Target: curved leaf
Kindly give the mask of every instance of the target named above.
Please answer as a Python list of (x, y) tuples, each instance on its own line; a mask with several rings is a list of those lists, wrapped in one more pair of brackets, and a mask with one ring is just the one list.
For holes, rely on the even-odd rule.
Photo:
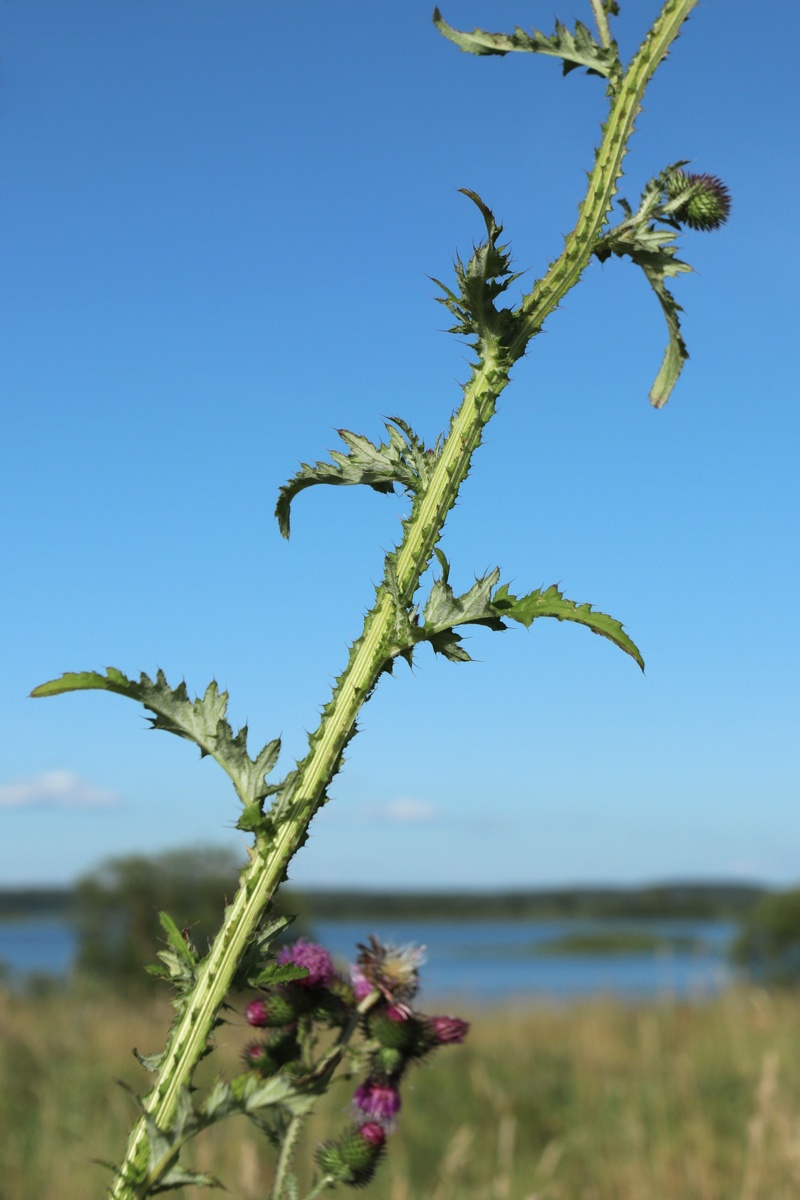
[(478, 55), (503, 55), (514, 51), (538, 53), (561, 58), (563, 74), (584, 66), (590, 73), (610, 77), (618, 70), (619, 58), (613, 45), (605, 47), (600, 45), (581, 21), (577, 21), (574, 34), (557, 19), (554, 33), (550, 38), (536, 29), (529, 35), (517, 26), (512, 34), (493, 33), (476, 28), (470, 32), (456, 30), (445, 21), (438, 8), (434, 8), (433, 22), (440, 33), (466, 53)]
[(175, 690), (169, 686), (161, 670), (153, 681), (143, 672), (138, 682), (129, 679), (117, 669), (109, 667), (105, 675), (95, 672), (67, 673), (34, 689), (31, 695), (38, 698), (83, 690), (105, 690), (136, 700), (155, 715), (151, 719), (152, 728), (170, 732), (195, 743), (203, 756), (212, 756), (228, 774), (244, 806), (260, 803), (270, 792), (264, 776), (274, 767), (280, 752), (280, 740), (276, 739), (266, 744), (253, 760), (247, 753), (247, 725), (243, 726), (235, 735), (225, 717), (229, 695), (220, 691), (215, 681), (210, 683), (202, 699), (190, 699), (183, 681)]
[(427, 477), (429, 460), (438, 453), (438, 447), (427, 452), (422, 442), (400, 418), (390, 418), (391, 423), (386, 425), (389, 441), (377, 446), (365, 437), (342, 429), (337, 432), (350, 450), (346, 455), (338, 451), (330, 451), (332, 462), (303, 463), (296, 475), (280, 489), (275, 513), (282, 535), (288, 539), (290, 532), (290, 506), (295, 496), (303, 490), (316, 484), (345, 485), (365, 484), (382, 493), (392, 493), (396, 482), (413, 493)]
[(555, 584), (544, 590), (539, 589), (519, 598), (509, 593), (507, 585), (502, 585), (497, 591), (493, 599), (493, 605), (497, 612), (528, 627), (537, 617), (552, 617), (561, 621), (570, 621), (586, 626), (594, 633), (611, 641), (636, 661), (643, 671), (644, 662), (637, 647), (624, 631), (620, 622), (606, 614), (594, 611), (588, 603), (581, 604), (565, 599)]

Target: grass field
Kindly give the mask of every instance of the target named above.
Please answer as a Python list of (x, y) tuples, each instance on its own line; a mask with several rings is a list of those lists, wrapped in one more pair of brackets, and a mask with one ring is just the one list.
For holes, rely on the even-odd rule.
[[(664, 1004), (633, 1007), (605, 1000), (531, 1011), (476, 1012), (470, 1038), (464, 1046), (445, 1047), (407, 1080), (400, 1125), (374, 1183), (358, 1194), (370, 1200), (795, 1200), (800, 1194), (800, 997), (742, 989), (705, 1004)], [(144, 1052), (159, 1048), (169, 1013), (163, 1005), (56, 992), (30, 998), (0, 992), (0, 1200), (93, 1200), (104, 1195), (105, 1173), (91, 1158), (118, 1160), (132, 1111), (131, 1098), (113, 1080), (122, 1079), (142, 1090), (146, 1077), (129, 1052), (134, 1045)], [(247, 1122), (232, 1120), (211, 1131), (192, 1148), (195, 1165), (221, 1176), (234, 1200), (267, 1200), (271, 1155)], [(352, 1083), (332, 1092), (309, 1126), (309, 1147), (345, 1123)], [(221, 1030), (220, 1049), (205, 1066), (234, 1069), (247, 1032), (242, 1022)], [(186, 1189), (189, 1200), (213, 1194)]]

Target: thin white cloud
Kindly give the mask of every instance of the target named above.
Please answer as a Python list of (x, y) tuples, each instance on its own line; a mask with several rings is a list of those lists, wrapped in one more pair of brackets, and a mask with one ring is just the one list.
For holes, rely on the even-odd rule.
[(380, 819), (394, 823), (427, 823), (437, 820), (441, 811), (434, 805), (428, 802), (409, 798), (398, 798), (374, 809), (374, 814)]
[(0, 808), (29, 807), (53, 807), (84, 808), (108, 807), (120, 803), (120, 797), (113, 791), (98, 787), (67, 769), (47, 771), (21, 780), (0, 785)]

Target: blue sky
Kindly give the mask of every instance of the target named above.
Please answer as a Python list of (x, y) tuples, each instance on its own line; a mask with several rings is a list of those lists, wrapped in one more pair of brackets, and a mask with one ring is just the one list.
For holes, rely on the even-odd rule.
[[(364, 489), (313, 489), (296, 500), (291, 542), (281, 540), (272, 516), (277, 489), (298, 467), (335, 447), (338, 426), (380, 437), (383, 416), (399, 414), (431, 442), (446, 425), (466, 374), (466, 349), (448, 334), (428, 275), (449, 279), (453, 253), (468, 254), (482, 222), (457, 188), (476, 189), (503, 222), (528, 289), (571, 228), (604, 111), (603, 83), (537, 56), (473, 59), (438, 37), (422, 0), (393, 5), (139, 0), (7, 0), (2, 4), (0, 369), (4, 399), (2, 669), (0, 676), (0, 885), (69, 881), (105, 857), (215, 841), (242, 846), (235, 801), (220, 771), (185, 742), (148, 731), (141, 709), (98, 693), (33, 702), (30, 688), (65, 671), (117, 666), (129, 674), (160, 668), (198, 692), (214, 677), (230, 691), (233, 722), (249, 721), (254, 746), (281, 734), (286, 765), (301, 754), (370, 599), (405, 503)], [(646, 399), (664, 347), (661, 315), (643, 277), (624, 261), (592, 266), (518, 366), (443, 540), (459, 589), (496, 564), (519, 591), (559, 581), (566, 595), (616, 615), (641, 647), (648, 671), (587, 631), (551, 622), (470, 639), (475, 664), (454, 665), (425, 653), (381, 684), (291, 877), (302, 885), (502, 886), (734, 877), (784, 883), (800, 879), (798, 578), (797, 229), (797, 10), (777, 0), (705, 2), (696, 11), (647, 96), (620, 190), (634, 202), (648, 177), (679, 158), (724, 178), (734, 198), (731, 222), (715, 235), (687, 234), (681, 248), (696, 272), (675, 282), (691, 359), (666, 410), (654, 412)], [(456, 26), (552, 28), (553, 18), (591, 20), (588, 0), (564, 9), (528, 0), (449, 0), (442, 12)], [(634, 51), (657, 4), (626, 3), (616, 29), (625, 57)]]

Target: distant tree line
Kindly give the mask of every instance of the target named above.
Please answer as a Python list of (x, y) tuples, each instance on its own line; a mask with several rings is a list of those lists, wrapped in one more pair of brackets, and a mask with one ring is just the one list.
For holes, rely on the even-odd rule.
[(800, 888), (764, 895), (746, 918), (734, 943), (731, 952), (734, 962), (757, 982), (773, 985), (794, 985), (800, 983)]
[[(638, 887), (597, 887), (492, 891), (412, 891), (317, 889), (302, 892), (292, 888), (283, 890), (284, 901), (309, 915), (329, 919), (512, 919), (581, 917), (739, 919), (748, 915), (768, 892), (764, 887), (731, 883), (685, 883)], [(227, 849), (180, 850), (157, 858), (130, 857), (110, 861), (82, 880), (76, 889), (29, 889), (0, 891), (0, 916), (67, 915), (86, 905), (88, 897), (113, 896), (118, 889), (129, 889), (132, 897), (143, 887), (151, 887), (165, 896), (174, 895), (177, 903), (192, 902), (192, 878), (201, 892), (219, 896), (230, 890), (241, 863)]]
[[(110, 860), (78, 883), (72, 899), (71, 916), (78, 930), (78, 953), (76, 967), (79, 974), (100, 979), (115, 986), (142, 989), (154, 982), (145, 967), (157, 961), (157, 952), (165, 946), (165, 935), (158, 915), (165, 910), (202, 954), (219, 926), (226, 902), (235, 895), (241, 860), (227, 848), (200, 848), (174, 851), (154, 857), (134, 856)], [(292, 938), (305, 931), (302, 918), (291, 925)], [(281, 915), (284, 906), (278, 900), (271, 910), (271, 915)], [(301, 903), (292, 903), (291, 913), (297, 916), (302, 910)]]
[[(631, 888), (567, 888), (494, 892), (298, 890), (282, 888), (274, 911), (297, 916), (287, 936), (313, 933), (313, 920), (491, 920), (592, 918), (643, 919), (735, 919), (741, 926), (731, 951), (734, 962), (753, 979), (768, 984), (800, 983), (800, 889), (772, 893), (762, 887), (732, 883), (683, 883)], [(77, 968), (83, 974), (125, 987), (145, 987), (149, 978), (144, 969), (165, 942), (158, 914), (165, 909), (202, 952), (219, 923), (221, 911), (234, 892), (241, 861), (229, 848), (200, 848), (173, 851), (155, 857), (131, 856), (109, 860), (70, 889), (31, 888), (0, 891), (0, 917), (55, 916), (75, 922), (79, 944)]]
[(762, 887), (732, 883), (686, 884), (682, 883), (630, 888), (563, 888), (548, 890), (521, 890), (490, 892), (462, 891), (348, 891), (333, 889), (307, 891), (304, 896), (310, 914), (331, 919), (492, 919), (505, 920), (543, 918), (651, 918), (740, 919), (751, 911), (766, 892)]

